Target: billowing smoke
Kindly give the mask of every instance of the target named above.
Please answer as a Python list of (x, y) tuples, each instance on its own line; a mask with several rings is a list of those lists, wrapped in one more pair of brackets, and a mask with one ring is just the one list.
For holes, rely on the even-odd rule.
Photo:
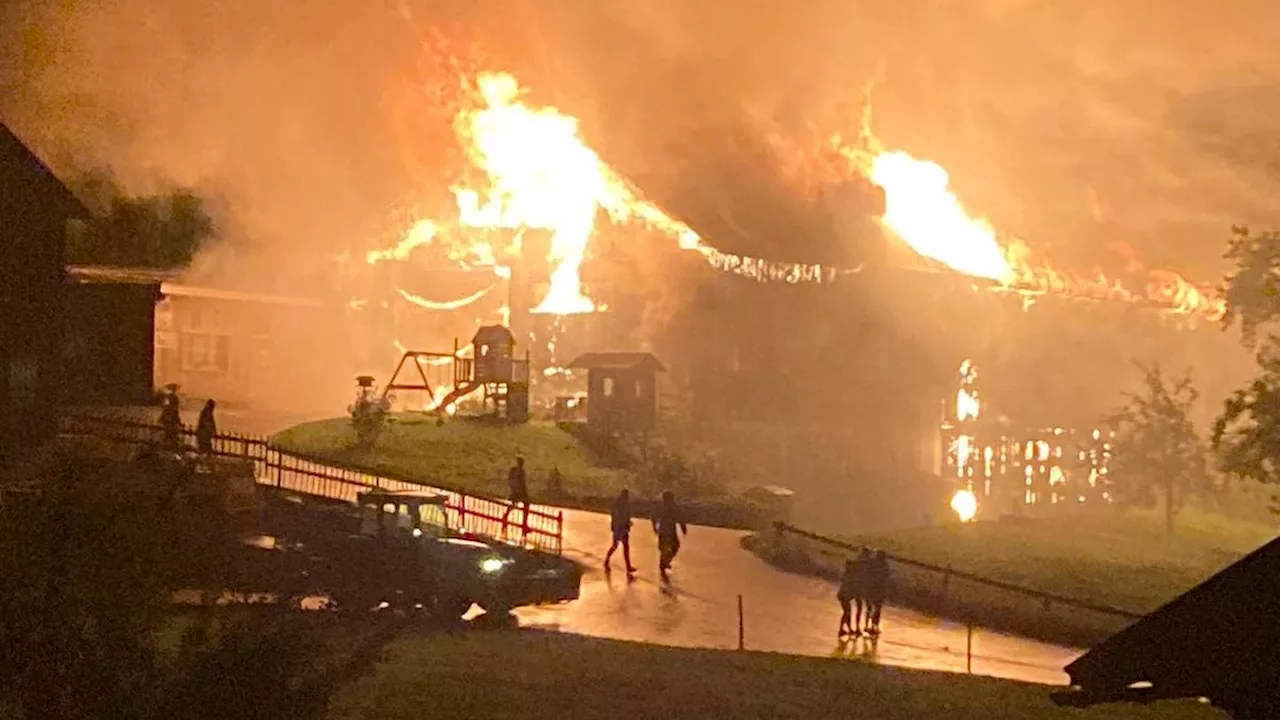
[(9, 0), (0, 27), (0, 116), (65, 172), (105, 163), (134, 188), (163, 180), (194, 185), (228, 201), (224, 230), (292, 255), (298, 269), (385, 232), (411, 185), (393, 127), (394, 93), (412, 81), (426, 29), (437, 26), (475, 42), (525, 76), (543, 97), (577, 114), (600, 151), (649, 189), (747, 248), (787, 254), (829, 252), (822, 225), (807, 208), (787, 202), (765, 135), (778, 130), (794, 136), (852, 126), (865, 85), (874, 82), (875, 131), (889, 144), (942, 163), (970, 207), (1008, 229), (1069, 254), (1087, 255), (1119, 240), (1133, 245), (1153, 264), (1175, 264), (1213, 276), (1220, 238), (1232, 222), (1268, 223), (1275, 212), (1277, 147), (1269, 134), (1273, 109), (1280, 109), (1280, 9), (1265, 0), (1197, 0), (1144, 9), (1103, 1), (880, 2), (735, 3), (509, 2), (433, 3), (412, 0), (319, 4), (290, 0), (174, 5), (133, 0), (98, 4)]
[[(1280, 150), (1271, 127), (1280, 103), (1280, 7), (1267, 0), (1186, 0), (1147, 7), (1107, 0), (872, 0), (783, 3), (743, 0), (629, 2), (372, 0), (324, 3), (283, 0), (182, 3), (8, 0), (0, 12), (0, 116), (65, 176), (105, 165), (134, 192), (178, 182), (213, 198), (222, 240), (255, 249), (250, 262), (223, 257), (217, 243), (192, 271), (277, 292), (314, 293), (335, 282), (335, 258), (390, 244), (428, 197), (448, 194), (447, 132), (424, 108), (422, 45), (434, 30), (476, 46), (535, 90), (533, 99), (579, 117), (588, 140), (652, 199), (722, 248), (786, 260), (850, 261), (830, 208), (798, 196), (782, 172), (774, 135), (802, 142), (857, 128), (867, 87), (873, 87), (874, 131), (885, 143), (944, 165), (968, 208), (1076, 266), (1097, 264), (1118, 243), (1130, 245), (1149, 266), (1173, 266), (1194, 279), (1219, 277), (1221, 240), (1233, 222), (1273, 227), (1280, 204)], [(660, 302), (646, 316), (672, 312)]]

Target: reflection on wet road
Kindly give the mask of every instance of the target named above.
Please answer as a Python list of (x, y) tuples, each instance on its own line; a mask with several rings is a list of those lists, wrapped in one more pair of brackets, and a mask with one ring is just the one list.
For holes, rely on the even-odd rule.
[[(745, 647), (750, 650), (855, 658), (914, 668), (960, 672), (966, 671), (966, 627), (898, 608), (885, 608), (882, 637), (876, 642), (860, 639), (844, 643), (837, 642), (839, 608), (831, 582), (779, 572), (738, 546), (742, 532), (693, 526), (675, 563), (670, 584), (663, 584), (658, 577), (656, 539), (647, 522), (637, 522), (633, 532), (633, 559), (640, 571), (632, 580), (627, 578), (621, 557), (614, 556), (615, 571), (606, 574), (601, 564), (609, 542), (608, 517), (587, 512), (565, 511), (565, 554), (586, 564), (580, 600), (563, 606), (519, 609), (516, 614), (522, 625), (617, 639), (689, 647), (736, 649), (738, 640), (737, 595), (744, 597)], [(1063, 667), (1083, 651), (978, 629), (973, 632), (973, 673), (1041, 683), (1066, 684)]]
[[(633, 559), (641, 573), (629, 581), (620, 557), (614, 557), (615, 571), (606, 575), (601, 565), (610, 541), (606, 515), (565, 510), (565, 554), (586, 564), (580, 600), (563, 606), (516, 610), (520, 624), (593, 636), (687, 647), (730, 649), (738, 647), (737, 595), (744, 597), (745, 645), (748, 650), (853, 658), (914, 668), (966, 672), (966, 627), (903, 609), (887, 607), (883, 619), (884, 635), (875, 643), (861, 639), (840, 644), (837, 639), (839, 612), (834, 586), (826, 581), (779, 572), (738, 546), (742, 532), (693, 526), (676, 562), (669, 586), (658, 581), (656, 538), (647, 523), (638, 521), (633, 532)], [(1084, 651), (978, 629), (973, 633), (973, 673), (1041, 683), (1066, 684), (1067, 678), (1061, 668)], [(222, 425), (243, 432), (269, 434), (301, 420), (251, 411), (223, 413)]]

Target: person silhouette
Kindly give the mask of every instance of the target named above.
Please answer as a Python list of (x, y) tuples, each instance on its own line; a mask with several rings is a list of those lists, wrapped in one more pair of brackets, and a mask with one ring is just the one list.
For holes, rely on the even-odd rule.
[(624, 488), (611, 506), (610, 515), (612, 541), (603, 563), (607, 571), (610, 567), (611, 559), (617, 549), (621, 547), (628, 574), (636, 572), (636, 568), (632, 564), (629, 539), (632, 522), (632, 513), (629, 490)]
[(663, 492), (661, 505), (653, 521), (654, 530), (658, 537), (658, 543), (660, 552), (659, 565), (660, 574), (664, 579), (668, 579), (668, 572), (674, 559), (680, 550), (681, 544), (680, 535), (687, 535), (687, 526), (684, 522), (673, 492), (668, 490)]

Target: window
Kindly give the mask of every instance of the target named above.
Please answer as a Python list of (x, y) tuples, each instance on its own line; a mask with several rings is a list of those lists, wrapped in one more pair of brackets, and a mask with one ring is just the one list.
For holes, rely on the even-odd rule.
[(181, 366), (184, 371), (227, 372), (229, 363), (229, 338), (225, 336), (183, 333), (179, 339)]
[(614, 393), (614, 387), (615, 383), (614, 378), (610, 377), (603, 378), (603, 386), (602, 390), (605, 397), (612, 397)]

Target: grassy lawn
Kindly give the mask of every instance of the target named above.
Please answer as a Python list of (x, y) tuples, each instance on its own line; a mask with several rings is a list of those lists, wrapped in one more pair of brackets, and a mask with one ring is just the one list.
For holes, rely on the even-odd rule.
[[(347, 417), (306, 423), (284, 430), (271, 438), (273, 443), (306, 455), (393, 476), (417, 479), (435, 486), (488, 496), (507, 497), (506, 474), (517, 455), (525, 457), (529, 476), (529, 490), (535, 502), (594, 510), (605, 510), (622, 487), (631, 487), (638, 514), (645, 514), (645, 498), (630, 471), (606, 465), (576, 438), (553, 424), (532, 422), (519, 425), (499, 425), (460, 418), (450, 419), (438, 426), (435, 419), (411, 414), (394, 415), (370, 451), (354, 449), (355, 436)], [(750, 522), (752, 509), (744, 500), (721, 491), (709, 491), (700, 496), (681, 495), (692, 522), (743, 527)], [(557, 469), (562, 480), (558, 490), (550, 479)]]
[(1173, 537), (1166, 532), (1163, 517), (1155, 513), (1133, 512), (1122, 515), (1079, 515), (1021, 521), (1007, 520), (858, 537), (854, 541), (885, 549), (891, 553), (1093, 603), (1141, 613), (1150, 612), (1276, 536), (1276, 527), (1190, 510), (1180, 518)]
[[(1277, 535), (1275, 526), (1191, 510), (1179, 517), (1176, 535), (1168, 536), (1159, 513), (1077, 514), (1035, 519), (1012, 519), (928, 528), (846, 538), (851, 543), (884, 549), (892, 554), (1086, 602), (1145, 615)], [(1126, 621), (1102, 614), (1051, 607), (1018, 596), (953, 579), (943, 591), (939, 575), (895, 565), (895, 580), (900, 601), (955, 618), (967, 614), (989, 624), (1058, 641), (1089, 644), (1122, 628)], [(788, 538), (779, 543), (763, 535), (745, 544), (776, 564), (832, 577), (846, 555), (811, 541)]]
[(675, 649), (533, 631), (503, 630), (405, 638), (392, 643), (374, 670), (337, 693), (328, 709), (331, 720), (415, 720), (419, 718), (510, 718), (522, 720), (615, 720), (619, 718), (867, 718), (917, 720), (936, 718), (1069, 718), (1079, 720), (1110, 718), (1216, 718), (1221, 716), (1207, 706), (1185, 702), (1148, 706), (1116, 706), (1085, 711), (1056, 708), (1046, 687), (975, 677), (893, 669), (847, 660), (829, 660), (769, 654)]
[(285, 430), (272, 437), (273, 443), (305, 453), (422, 480), (445, 487), (458, 487), (489, 495), (507, 496), (506, 474), (517, 455), (525, 457), (530, 477), (530, 491), (535, 497), (545, 494), (547, 480), (553, 469), (558, 469), (565, 479), (566, 490), (575, 495), (612, 495), (627, 481), (622, 471), (599, 466), (590, 453), (575, 438), (551, 424), (496, 425), (453, 418), (438, 427), (434, 418), (411, 415), (395, 415), (380, 435), (372, 451), (354, 449), (355, 436), (347, 417), (306, 423)]

